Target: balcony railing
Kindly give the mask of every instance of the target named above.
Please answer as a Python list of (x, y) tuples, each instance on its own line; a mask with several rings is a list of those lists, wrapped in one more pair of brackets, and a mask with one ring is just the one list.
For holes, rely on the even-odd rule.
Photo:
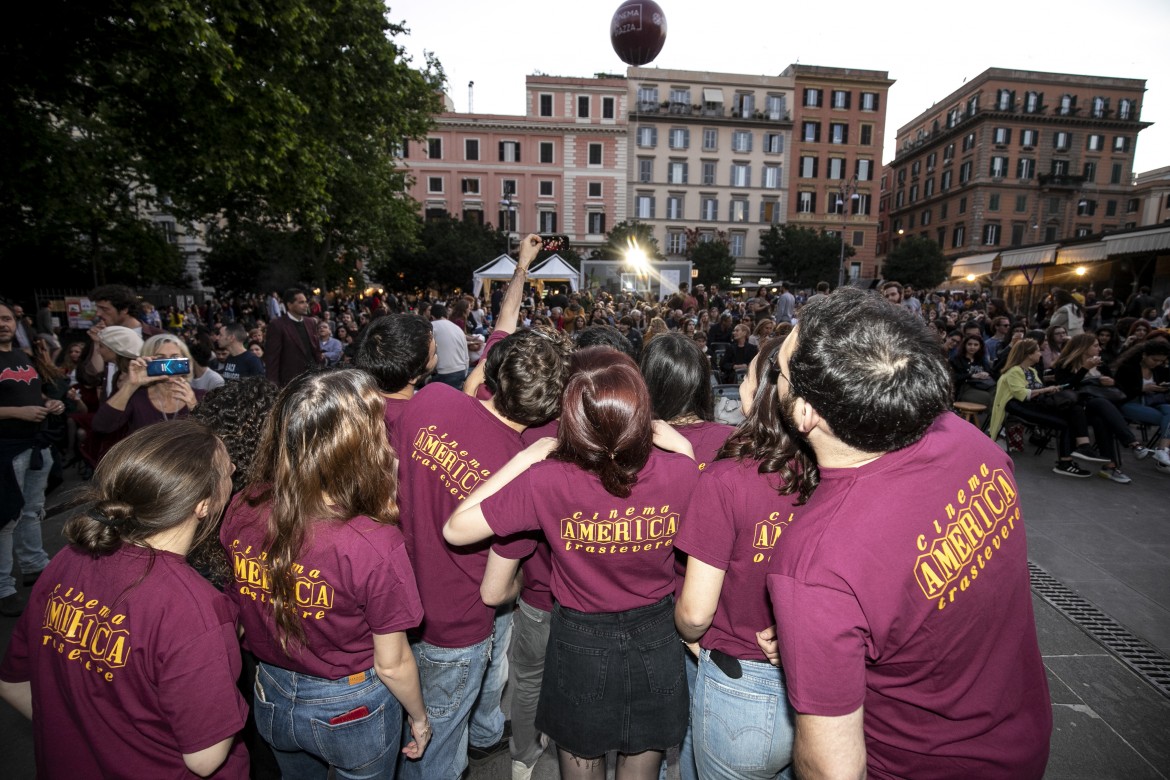
[(1079, 189), (1087, 180), (1085, 176), (1062, 174), (1042, 174), (1038, 176), (1038, 182), (1040, 186), (1052, 189)]
[(767, 122), (791, 122), (791, 112), (750, 111), (741, 113), (738, 109), (725, 107), (721, 104), (689, 104), (666, 101), (660, 103), (644, 101), (635, 103), (634, 115), (665, 115), (740, 119)]

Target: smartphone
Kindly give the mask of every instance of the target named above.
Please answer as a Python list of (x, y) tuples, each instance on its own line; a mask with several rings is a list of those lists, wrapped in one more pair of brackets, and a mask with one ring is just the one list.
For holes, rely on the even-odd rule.
[(564, 235), (551, 235), (549, 236), (544, 236), (542, 240), (542, 249), (545, 251), (551, 251), (555, 252), (569, 249), (570, 245), (568, 237)]
[(161, 358), (157, 359), (153, 359), (147, 362), (146, 370), (147, 376), (152, 377), (186, 375), (190, 373), (190, 362), (188, 358)]

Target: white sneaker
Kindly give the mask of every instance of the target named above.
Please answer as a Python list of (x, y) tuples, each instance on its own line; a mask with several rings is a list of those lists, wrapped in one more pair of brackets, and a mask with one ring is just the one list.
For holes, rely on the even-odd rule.
[(1158, 448), (1153, 451), (1153, 457), (1161, 466), (1170, 468), (1170, 451), (1166, 448)]
[(1153, 450), (1140, 445), (1138, 445), (1131, 448), (1131, 449), (1137, 460), (1143, 460), (1153, 454)]
[(1163, 473), (1170, 474), (1170, 465), (1166, 465), (1159, 461), (1155, 465), (1157, 470)]
[(1106, 468), (1098, 471), (1098, 476), (1105, 478), (1120, 484), (1129, 484), (1133, 481), (1118, 468)]
[(511, 776), (512, 780), (531, 780), (535, 768), (535, 764), (531, 766), (526, 766), (523, 762), (516, 760), (512, 760), (511, 765)]

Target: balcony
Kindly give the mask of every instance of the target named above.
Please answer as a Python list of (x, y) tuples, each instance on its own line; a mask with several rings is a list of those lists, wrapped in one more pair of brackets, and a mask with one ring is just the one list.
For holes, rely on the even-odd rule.
[(791, 112), (777, 113), (762, 111), (745, 112), (743, 117), (738, 109), (725, 107), (721, 104), (690, 104), (667, 101), (659, 102), (641, 101), (635, 104), (634, 110), (630, 113), (631, 118), (650, 116), (676, 116), (709, 119), (731, 119), (741, 121), (755, 121), (765, 123), (791, 123)]
[(1058, 190), (1062, 189), (1073, 190), (1080, 189), (1087, 180), (1085, 176), (1064, 174), (1042, 174), (1038, 176), (1038, 183), (1042, 188)]

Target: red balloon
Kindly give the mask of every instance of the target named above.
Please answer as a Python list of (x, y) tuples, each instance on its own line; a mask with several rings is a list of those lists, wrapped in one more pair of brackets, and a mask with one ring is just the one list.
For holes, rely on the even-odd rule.
[(667, 22), (661, 7), (653, 0), (626, 0), (615, 12), (611, 21), (611, 43), (620, 59), (630, 65), (639, 66), (652, 62), (661, 51), (665, 42), (667, 31)]

